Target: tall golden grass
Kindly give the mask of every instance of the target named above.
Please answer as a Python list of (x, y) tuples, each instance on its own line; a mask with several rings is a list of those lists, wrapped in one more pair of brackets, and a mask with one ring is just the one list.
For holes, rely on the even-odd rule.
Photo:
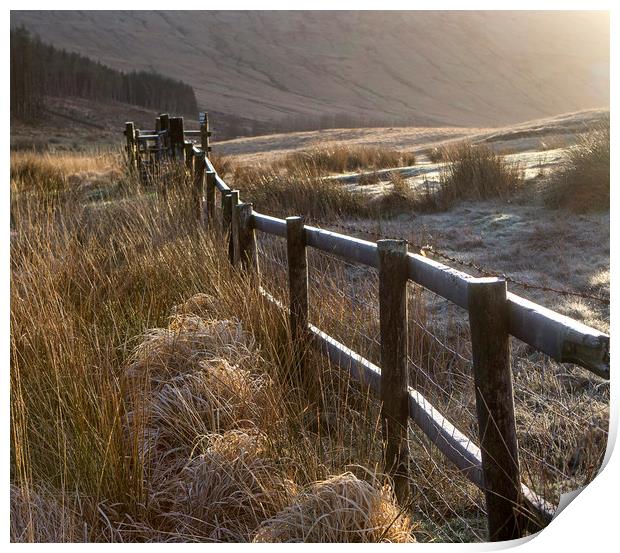
[(215, 156), (214, 165), (220, 174), (228, 178), (232, 184), (253, 201), (256, 210), (280, 216), (301, 214), (312, 220), (330, 220), (352, 216), (378, 217), (395, 212), (411, 211), (413, 203), (399, 191), (389, 195), (378, 202), (370, 202), (362, 195), (354, 193), (324, 178), (330, 174), (366, 170), (374, 170), (362, 178), (360, 184), (373, 184), (379, 181), (377, 170), (415, 164), (416, 160), (414, 153), (380, 147), (364, 146), (353, 146), (342, 144), (315, 148), (291, 153), (267, 163), (250, 165), (240, 164), (225, 156)]
[[(174, 168), (165, 169), (146, 190), (121, 168), (119, 158), (57, 157), (18, 153), (11, 160), (11, 537), (12, 541), (409, 541), (414, 539), (452, 541), (485, 539), (481, 494), (448, 464), (420, 433), (411, 428), (411, 502), (397, 506), (382, 470), (379, 406), (365, 389), (309, 351), (308, 370), (319, 376), (320, 405), (311, 404), (291, 374), (294, 358), (285, 314), (265, 301), (252, 280), (231, 268), (219, 233), (204, 233), (192, 211), (191, 180)], [(605, 451), (608, 391), (578, 371), (570, 371), (521, 348), (515, 352), (515, 386), (519, 440), (523, 446), (524, 480), (557, 501), (559, 493), (592, 479)], [(475, 439), (474, 396), (467, 365), (440, 344), (437, 334), (468, 357), (466, 323), (449, 313), (441, 319), (418, 287), (410, 294), (412, 383), (464, 431)], [(311, 321), (377, 363), (376, 275), (357, 267), (336, 265), (332, 258), (311, 255)], [(245, 181), (239, 175), (243, 198), (278, 216), (306, 213), (322, 218), (373, 213), (362, 201), (308, 174), (294, 190), (292, 176), (268, 174), (262, 181), (249, 171)], [(281, 279), (269, 282), (282, 295), (287, 290)], [(406, 194), (406, 183), (394, 182), (399, 193)], [(320, 522), (306, 525), (308, 516)]]
[[(377, 482), (387, 482), (377, 471), (381, 444), (344, 433), (353, 420), (367, 436), (376, 431), (375, 409), (364, 410), (365, 403), (329, 399), (343, 388), (343, 380), (322, 363), (319, 367), (326, 375), (325, 401), (339, 407), (337, 429), (316, 430), (316, 417), (288, 376), (292, 360), (284, 316), (263, 302), (257, 290), (243, 276), (231, 270), (223, 248), (216, 247), (190, 214), (186, 191), (170, 185), (165, 197), (144, 190), (130, 177), (117, 178), (118, 168), (96, 167), (87, 159), (66, 160), (20, 154), (12, 159), (11, 200), (11, 540), (20, 541), (251, 541), (261, 524), (306, 498), (308, 487), (349, 470), (350, 459), (367, 467)], [(360, 510), (359, 524), (386, 530), (350, 535), (345, 525), (322, 536), (330, 540), (335, 530), (340, 540), (414, 540), (409, 513), (398, 511), (389, 495), (381, 496), (377, 520)], [(353, 504), (363, 501), (359, 486), (353, 485), (343, 492)], [(326, 506), (334, 519), (349, 517), (346, 507)], [(406, 530), (392, 534), (383, 512), (399, 514), (390, 524)], [(105, 196), (95, 201), (90, 194), (92, 180)], [(340, 452), (345, 448), (352, 454), (344, 460)]]
[(304, 172), (319, 175), (357, 171), (365, 169), (379, 169), (413, 165), (416, 163), (415, 153), (374, 146), (353, 146), (345, 144), (318, 147), (305, 151), (294, 152), (287, 155), (282, 159), (276, 162), (276, 166), (284, 168), (293, 173)]

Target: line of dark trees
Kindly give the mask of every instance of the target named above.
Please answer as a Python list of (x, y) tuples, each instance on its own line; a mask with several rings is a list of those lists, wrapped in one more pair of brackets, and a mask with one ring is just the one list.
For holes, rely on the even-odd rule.
[(45, 107), (45, 96), (71, 96), (100, 101), (119, 101), (154, 109), (195, 116), (198, 110), (194, 89), (189, 85), (154, 72), (136, 71), (127, 73), (113, 69), (80, 54), (65, 51), (43, 42), (38, 37), (32, 36), (23, 26), (12, 30), (10, 34), (11, 91), (11, 115), (24, 120), (34, 120)]

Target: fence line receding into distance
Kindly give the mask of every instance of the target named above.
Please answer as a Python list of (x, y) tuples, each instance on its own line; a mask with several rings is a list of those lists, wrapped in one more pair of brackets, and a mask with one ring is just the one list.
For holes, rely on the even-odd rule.
[[(309, 341), (335, 365), (349, 371), (353, 377), (369, 386), (381, 400), (385, 469), (394, 479), (397, 496), (402, 499), (407, 495), (407, 423), (410, 419), (464, 476), (484, 492), (490, 540), (497, 541), (521, 537), (525, 532), (543, 528), (553, 517), (556, 508), (522, 483), (517, 442), (509, 337), (513, 336), (561, 363), (574, 363), (605, 379), (609, 379), (609, 336), (594, 329), (508, 291), (506, 279), (494, 277), (477, 278), (416, 253), (407, 251), (407, 242), (400, 240), (368, 241), (304, 224), (302, 217), (277, 218), (254, 211), (251, 203), (241, 203), (238, 191), (231, 189), (217, 173), (208, 157), (210, 134), (207, 113), (200, 113), (201, 130), (185, 131), (182, 117), (158, 116), (154, 130), (140, 131), (129, 121), (124, 128), (129, 165), (146, 181), (150, 172), (162, 159), (173, 159), (183, 163), (192, 176), (196, 215), (207, 231), (220, 228), (233, 265), (260, 278), (254, 279), (266, 299), (288, 311), (292, 337), (300, 352), (295, 367), (309, 387), (309, 398), (316, 383), (306, 372), (302, 345)], [(480, 446), (476, 445), (409, 383), (407, 363), (408, 327), (407, 282), (413, 282), (467, 311), (469, 319), (476, 408)], [(378, 270), (379, 278), (380, 367), (309, 322), (308, 263), (306, 251), (309, 247), (347, 262), (359, 264)], [(261, 286), (256, 232), (286, 239), (289, 305), (275, 298)], [(221, 215), (216, 221), (216, 209)]]

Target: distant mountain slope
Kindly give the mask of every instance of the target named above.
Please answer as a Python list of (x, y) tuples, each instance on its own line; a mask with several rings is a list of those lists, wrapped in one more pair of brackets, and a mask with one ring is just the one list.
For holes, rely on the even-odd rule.
[(289, 117), (347, 113), (354, 117), (421, 125), (438, 124), (473, 126), (495, 126), (593, 107), (603, 107), (609, 104), (609, 19), (606, 13), (476, 12), (175, 12), (11, 11), (11, 25), (23, 24), (57, 46), (78, 51), (121, 70), (153, 69), (194, 85), (199, 104), (210, 110), (265, 121)]

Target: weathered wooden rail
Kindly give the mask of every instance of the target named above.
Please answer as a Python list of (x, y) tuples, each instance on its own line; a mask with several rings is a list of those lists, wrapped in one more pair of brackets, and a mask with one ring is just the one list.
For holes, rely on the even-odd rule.
[[(507, 291), (506, 280), (499, 278), (477, 278), (407, 250), (406, 242), (398, 240), (381, 240), (375, 243), (303, 224), (302, 217), (277, 218), (254, 211), (251, 203), (241, 203), (238, 191), (231, 189), (217, 173), (208, 157), (210, 133), (206, 114), (201, 114), (201, 131), (183, 132), (183, 118), (158, 117), (154, 131), (137, 131), (131, 122), (126, 124), (127, 152), (130, 166), (140, 171), (143, 155), (155, 164), (163, 156), (182, 161), (193, 176), (196, 212), (206, 229), (221, 227), (231, 262), (242, 270), (260, 277), (255, 232), (260, 232), (287, 240), (289, 306), (283, 305), (261, 288), (264, 297), (289, 312), (292, 339), (299, 353), (295, 366), (301, 381), (311, 389), (317, 383), (308, 372), (303, 351), (307, 339), (335, 365), (349, 371), (352, 376), (372, 389), (381, 399), (386, 472), (393, 476), (397, 495), (401, 500), (407, 496), (408, 449), (406, 427), (410, 419), (462, 473), (485, 493), (490, 540), (497, 541), (518, 538), (525, 532), (542, 528), (552, 520), (555, 508), (521, 482), (515, 418), (509, 336), (513, 336), (561, 363), (574, 363), (605, 379), (609, 379), (609, 336), (583, 324)], [(406, 353), (408, 341), (407, 284), (410, 280), (468, 311), (471, 331), (474, 376), (480, 447), (464, 435), (419, 392), (409, 385)], [(380, 368), (310, 323), (308, 319), (308, 291), (307, 248), (313, 248), (349, 262), (375, 268), (379, 271), (380, 353)], [(200, 136), (200, 144), (192, 144), (185, 136)], [(216, 202), (222, 215), (215, 221)]]

